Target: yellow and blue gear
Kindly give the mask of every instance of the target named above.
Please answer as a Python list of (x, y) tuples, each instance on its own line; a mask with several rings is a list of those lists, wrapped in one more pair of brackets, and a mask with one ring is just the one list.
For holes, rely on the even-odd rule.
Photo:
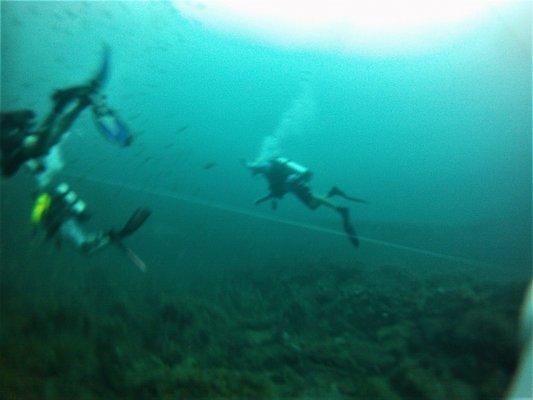
[(34, 204), (31, 215), (31, 219), (32, 223), (36, 224), (40, 223), (43, 217), (49, 209), (52, 201), (52, 197), (47, 193), (41, 193), (37, 198)]

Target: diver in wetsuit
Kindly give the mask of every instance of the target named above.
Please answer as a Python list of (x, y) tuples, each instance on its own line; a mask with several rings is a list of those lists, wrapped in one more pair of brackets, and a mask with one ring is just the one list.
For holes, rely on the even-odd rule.
[(321, 206), (325, 206), (339, 213), (342, 219), (344, 229), (349, 239), (353, 246), (358, 247), (359, 243), (355, 230), (350, 220), (349, 210), (347, 207), (337, 206), (328, 199), (334, 196), (340, 196), (352, 201), (361, 202), (365, 202), (363, 200), (348, 196), (338, 188), (334, 186), (326, 196), (318, 196), (312, 193), (309, 183), (312, 177), (312, 172), (308, 169), (294, 162), (282, 157), (278, 157), (264, 162), (244, 162), (244, 165), (251, 171), (253, 175), (259, 174), (263, 174), (267, 180), (269, 185), (269, 193), (255, 201), (255, 205), (271, 200), (272, 208), (276, 210), (277, 204), (277, 200), (282, 198), (286, 194), (290, 192), (296, 196), (302, 203), (312, 210), (314, 210)]
[[(50, 149), (59, 143), (64, 134), (68, 131), (81, 112), (90, 104), (90, 95), (96, 88), (95, 82), (87, 85), (56, 91), (52, 97), (54, 103), (54, 107), (42, 124), (33, 130), (35, 114), (32, 110), (25, 110), (1, 113), (1, 134), (0, 147), (2, 158), (0, 163), (2, 175), (6, 177), (14, 175), (20, 168), (24, 164), (30, 160), (37, 160), (46, 156)], [(43, 166), (35, 165), (34, 169), (38, 172)], [(71, 109), (66, 109), (71, 105)]]
[(55, 91), (52, 97), (54, 104), (52, 109), (42, 123), (35, 127), (35, 113), (28, 109), (9, 112), (2, 112), (0, 120), (0, 151), (2, 157), (0, 163), (2, 175), (6, 177), (14, 175), (22, 165), (32, 160), (28, 165), (36, 175), (45, 168), (46, 163), (42, 161), (47, 155), (52, 147), (56, 146), (68, 131), (79, 116), (88, 106), (92, 105), (95, 122), (97, 127), (104, 136), (122, 146), (128, 146), (131, 142), (131, 136), (122, 122), (118, 120), (115, 112), (105, 105), (104, 98), (99, 92), (107, 78), (109, 67), (109, 47), (104, 47), (102, 63), (96, 75), (86, 84)]
[(87, 212), (85, 203), (66, 183), (62, 183), (49, 193), (45, 192), (39, 194), (35, 201), (31, 216), (32, 223), (43, 228), (47, 239), (55, 239), (56, 245), (60, 246), (63, 239), (68, 241), (82, 254), (89, 255), (111, 244), (115, 245), (125, 253), (136, 266), (145, 271), (145, 263), (130, 249), (124, 245), (123, 240), (135, 232), (144, 223), (151, 213), (147, 208), (140, 208), (135, 211), (121, 230), (112, 229), (106, 232), (102, 231), (94, 233), (89, 233), (84, 230), (81, 224), (90, 218)]

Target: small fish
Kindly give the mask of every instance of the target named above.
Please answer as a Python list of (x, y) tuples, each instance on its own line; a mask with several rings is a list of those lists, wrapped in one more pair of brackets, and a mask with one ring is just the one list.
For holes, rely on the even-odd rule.
[(188, 129), (188, 125), (185, 125), (183, 126), (178, 129), (177, 128), (176, 134), (179, 134), (183, 132)]
[(203, 167), (204, 170), (208, 170), (218, 165), (217, 164), (216, 162), (208, 162), (204, 164)]

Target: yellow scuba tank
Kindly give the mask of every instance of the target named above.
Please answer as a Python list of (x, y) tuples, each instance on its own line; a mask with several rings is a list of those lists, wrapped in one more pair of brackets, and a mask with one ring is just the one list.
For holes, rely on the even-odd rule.
[(34, 204), (31, 215), (31, 222), (35, 224), (39, 224), (46, 213), (49, 209), (51, 204), (52, 198), (48, 193), (41, 193), (37, 198)]

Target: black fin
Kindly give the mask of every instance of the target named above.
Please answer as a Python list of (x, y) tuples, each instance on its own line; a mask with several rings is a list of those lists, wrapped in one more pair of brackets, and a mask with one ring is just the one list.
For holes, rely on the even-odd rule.
[(347, 194), (337, 187), (333, 186), (327, 194), (326, 197), (329, 198), (334, 196), (338, 196), (350, 201), (367, 204), (368, 202), (365, 200), (347, 195)]
[(341, 214), (343, 224), (343, 228), (346, 233), (348, 237), (348, 238), (354, 247), (359, 247), (359, 241), (356, 234), (355, 229), (352, 224), (350, 220), (349, 208), (345, 207), (340, 207), (336, 210)]
[(134, 212), (121, 230), (113, 234), (112, 237), (117, 240), (120, 240), (132, 234), (140, 228), (151, 214), (150, 210), (146, 208), (139, 208)]
[(95, 76), (91, 82), (95, 89), (99, 89), (102, 86), (107, 82), (109, 76), (110, 62), (110, 57), (111, 51), (109, 46), (105, 42), (102, 47), (102, 60), (98, 70)]
[(345, 197), (345, 195), (338, 187), (334, 186), (330, 189), (330, 190), (326, 196), (328, 198), (335, 196), (338, 196)]

